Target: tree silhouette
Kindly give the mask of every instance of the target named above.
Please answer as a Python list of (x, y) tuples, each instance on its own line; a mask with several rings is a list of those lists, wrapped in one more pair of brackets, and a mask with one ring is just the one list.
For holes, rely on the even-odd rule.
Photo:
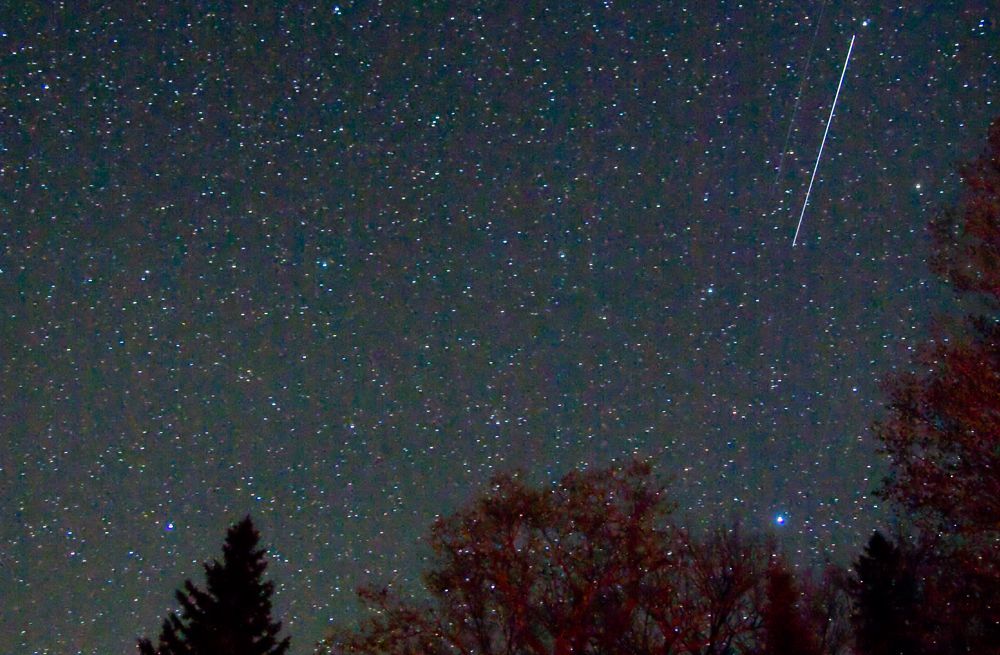
[(679, 576), (681, 593), (674, 599), (677, 606), (688, 609), (687, 629), (694, 633), (694, 639), (688, 639), (688, 644), (701, 644), (700, 648), (688, 649), (703, 655), (722, 655), (733, 652), (749, 652), (759, 640), (762, 623), (761, 613), (766, 597), (765, 582), (770, 559), (777, 546), (770, 540), (746, 536), (739, 523), (728, 526), (718, 526), (701, 540), (689, 539), (685, 543), (684, 566)]
[(890, 473), (880, 493), (908, 514), (924, 535), (936, 538), (939, 576), (931, 581), (940, 616), (950, 617), (954, 634), (963, 634), (975, 644), (1000, 644), (1000, 413), (1000, 118), (990, 128), (986, 150), (976, 160), (961, 169), (964, 192), (961, 207), (934, 220), (930, 226), (934, 247), (932, 269), (944, 277), (973, 312), (943, 332), (918, 352), (913, 373), (892, 376), (887, 383), (890, 399), (888, 418), (876, 426), (876, 433), (890, 459)]
[(901, 548), (892, 543), (880, 532), (874, 532), (863, 553), (855, 563), (852, 590), (854, 609), (852, 620), (855, 627), (855, 639), (859, 655), (915, 655), (922, 652), (920, 634), (925, 629), (920, 624), (922, 602), (918, 595), (918, 582), (915, 566), (904, 554)]
[(804, 597), (804, 611), (807, 621), (813, 628), (818, 644), (820, 652), (826, 655), (843, 655), (854, 652), (852, 648), (854, 639), (852, 619), (851, 574), (846, 568), (828, 561), (821, 570), (813, 572), (800, 580)]
[(361, 595), (374, 611), (358, 630), (337, 630), (319, 652), (346, 655), (490, 655), (675, 654), (720, 655), (750, 648), (759, 634), (763, 576), (770, 550), (763, 541), (746, 538), (738, 530), (722, 531), (700, 541), (668, 522), (671, 507), (664, 488), (654, 481), (648, 465), (636, 462), (619, 468), (570, 473), (554, 486), (537, 490), (511, 475), (495, 476), (487, 492), (464, 509), (435, 523), (429, 541), (436, 555), (425, 579), (431, 602), (420, 606), (401, 601), (386, 590), (362, 590)]
[(763, 614), (763, 643), (758, 652), (762, 655), (820, 655), (820, 647), (815, 628), (809, 624), (800, 602), (800, 594), (794, 582), (792, 574), (782, 562), (774, 561), (767, 571), (767, 600)]
[(172, 611), (163, 622), (158, 645), (155, 649), (148, 639), (140, 639), (138, 645), (141, 655), (283, 655), (290, 645), (289, 636), (277, 643), (276, 638), (281, 628), (281, 622), (272, 622), (270, 598), (273, 592), (273, 583), (261, 580), (267, 565), (264, 549), (257, 549), (259, 534), (249, 516), (229, 529), (223, 549), (223, 561), (205, 564), (206, 590), (199, 589), (189, 579), (175, 595), (182, 608), (180, 618)]

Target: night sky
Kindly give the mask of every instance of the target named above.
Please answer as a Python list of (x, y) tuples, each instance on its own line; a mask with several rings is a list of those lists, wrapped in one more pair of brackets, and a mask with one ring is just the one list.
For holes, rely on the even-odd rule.
[[(2, 653), (125, 653), (139, 634), (155, 636), (183, 578), (202, 580), (199, 562), (218, 556), (227, 525), (251, 511), (269, 548), (277, 611), (303, 655), (334, 621), (352, 620), (356, 584), (389, 581), (403, 591), (415, 588), (429, 522), (467, 502), (493, 472), (520, 467), (535, 481), (554, 480), (576, 467), (647, 455), (672, 483), (684, 522), (697, 527), (733, 514), (755, 528), (775, 530), (801, 564), (849, 560), (885, 512), (869, 494), (884, 470), (869, 428), (884, 403), (877, 378), (901, 367), (949, 295), (926, 269), (925, 221), (957, 198), (956, 165), (981, 151), (990, 119), (999, 113), (1000, 31), (992, 2), (916, 2), (888, 10), (879, 2), (563, 2), (342, 2), (134, 2), (6, 2), (0, 14), (0, 625)], [(791, 242), (852, 33), (857, 37), (797, 246)]]

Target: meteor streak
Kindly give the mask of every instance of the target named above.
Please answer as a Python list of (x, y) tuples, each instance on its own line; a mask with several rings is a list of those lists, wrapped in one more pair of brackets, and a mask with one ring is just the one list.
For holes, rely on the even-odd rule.
[(799, 234), (811, 192), (832, 120), (846, 72), (856, 36), (856, 33), (852, 37), (842, 71), (825, 129), (814, 166), (798, 223), (793, 239), (793, 248), (797, 243), (797, 238)]
[(799, 86), (788, 127), (780, 155), (776, 173), (772, 187), (772, 191), (776, 189), (781, 177), (784, 162), (793, 130), (796, 116), (798, 111), (805, 86), (809, 78), (809, 70), (812, 58), (814, 48), (825, 10), (827, 4), (827, 0), (825, 0), (821, 8), (816, 23), (816, 27), (807, 53), (805, 66), (801, 76)]

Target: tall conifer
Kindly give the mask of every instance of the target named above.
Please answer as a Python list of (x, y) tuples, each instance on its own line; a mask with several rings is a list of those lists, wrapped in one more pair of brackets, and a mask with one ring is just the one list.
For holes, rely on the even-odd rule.
[(142, 655), (283, 655), (288, 649), (290, 637), (277, 641), (282, 623), (272, 621), (270, 598), (273, 592), (273, 583), (262, 581), (266, 567), (265, 550), (257, 548), (260, 536), (248, 516), (229, 530), (223, 548), (223, 561), (205, 564), (206, 590), (199, 589), (189, 579), (176, 595), (181, 607), (180, 617), (172, 611), (164, 621), (158, 643), (155, 648), (149, 639), (139, 639), (139, 650)]

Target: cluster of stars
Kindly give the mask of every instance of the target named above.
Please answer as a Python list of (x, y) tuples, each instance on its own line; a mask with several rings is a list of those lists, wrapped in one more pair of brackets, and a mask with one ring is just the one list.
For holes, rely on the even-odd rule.
[[(972, 155), (995, 108), (996, 32), (988, 17), (954, 9), (827, 6), (822, 21), (795, 2), (740, 6), (612, 1), (583, 8), (389, 1), (300, 4), (244, 3), (211, 11), (197, 3), (84, 9), (67, 2), (47, 12), (26, 7), (0, 35), (6, 80), (0, 171), (0, 435), (0, 582), (5, 590), (0, 632), (18, 653), (122, 652), (158, 625), (174, 588), (217, 552), (226, 525), (250, 511), (269, 546), (277, 612), (301, 649), (355, 614), (353, 587), (391, 579), (400, 590), (417, 590), (426, 552), (420, 539), (434, 518), (466, 503), (495, 472), (520, 466), (535, 482), (632, 456), (652, 457), (687, 519), (703, 526), (734, 512), (758, 529), (771, 528), (800, 563), (850, 557), (881, 514), (868, 494), (880, 474), (867, 426), (879, 412), (878, 376), (903, 362), (946, 295), (927, 280), (921, 226), (956, 182), (952, 162)], [(839, 69), (837, 50), (865, 15), (810, 208), (810, 231), (803, 248), (789, 254), (791, 231)], [(815, 52), (795, 121), (791, 110), (812, 42)], [(786, 130), (790, 137), (781, 172), (776, 170)]]

